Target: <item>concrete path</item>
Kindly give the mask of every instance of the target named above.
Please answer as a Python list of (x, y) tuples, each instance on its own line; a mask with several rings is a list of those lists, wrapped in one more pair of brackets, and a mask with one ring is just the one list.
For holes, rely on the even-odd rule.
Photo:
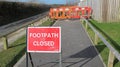
[[(58, 20), (55, 24), (54, 26), (60, 26), (62, 31), (61, 30), (62, 34), (61, 40), (62, 50), (62, 67), (104, 67), (104, 66), (98, 55), (98, 54), (92, 44), (83, 27), (82, 26), (82, 25), (79, 20)], [(59, 58), (59, 54), (53, 54), (37, 53), (31, 53), (32, 59), (35, 66), (33, 67), (59, 67), (59, 62), (58, 64)], [(24, 56), (23, 62), (22, 60), (20, 64), (19, 62), (17, 67), (26, 67), (26, 58)], [(28, 67), (32, 67), (30, 61), (29, 62)]]

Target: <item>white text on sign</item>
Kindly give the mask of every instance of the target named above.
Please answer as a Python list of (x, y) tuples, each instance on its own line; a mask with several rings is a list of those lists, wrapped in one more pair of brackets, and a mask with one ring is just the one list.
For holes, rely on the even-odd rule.
[[(30, 33), (30, 38), (58, 38), (59, 37), (58, 33)], [(34, 41), (33, 44), (35, 46), (50, 46), (48, 47), (52, 46), (50, 47), (54, 46), (54, 41)]]
[(48, 38), (52, 38), (50, 37), (54, 38), (58, 38), (58, 33), (30, 33), (30, 37), (37, 38), (43, 37), (46, 38), (47, 37)]

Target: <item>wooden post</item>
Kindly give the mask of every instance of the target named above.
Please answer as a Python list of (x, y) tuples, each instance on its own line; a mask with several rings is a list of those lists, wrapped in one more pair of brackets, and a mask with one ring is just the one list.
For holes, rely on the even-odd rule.
[(98, 43), (98, 36), (95, 32), (94, 43), (96, 46)]
[(7, 50), (8, 48), (8, 41), (6, 36), (4, 36), (3, 39), (4, 45), (3, 43), (4, 47), (4, 50)]
[(114, 54), (110, 51), (109, 50), (109, 55), (108, 62), (108, 66), (106, 67), (113, 67), (114, 59), (115, 58)]

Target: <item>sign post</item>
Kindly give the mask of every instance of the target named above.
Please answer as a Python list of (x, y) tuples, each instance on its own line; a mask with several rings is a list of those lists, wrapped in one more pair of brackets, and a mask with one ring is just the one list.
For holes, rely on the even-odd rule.
[(60, 53), (60, 67), (61, 67), (62, 62), (61, 51), (61, 28), (59, 27), (28, 27), (27, 32), (27, 52), (32, 52), (47, 53)]

